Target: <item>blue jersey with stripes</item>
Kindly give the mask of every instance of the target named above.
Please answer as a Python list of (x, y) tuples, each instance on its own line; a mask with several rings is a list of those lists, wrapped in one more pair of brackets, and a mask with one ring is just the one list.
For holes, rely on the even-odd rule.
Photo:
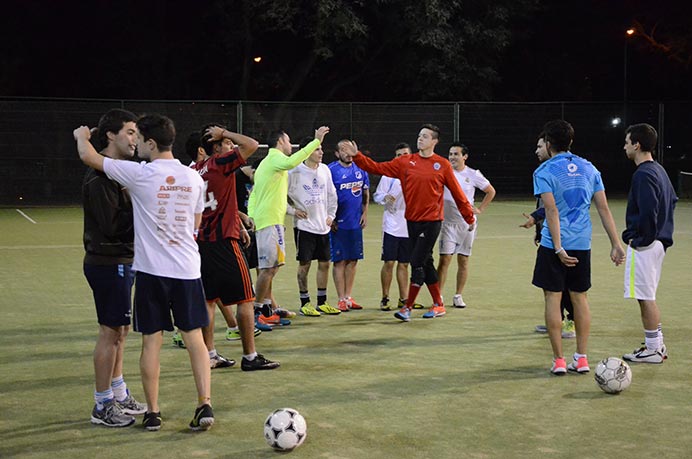
[[(540, 165), (533, 173), (534, 193), (537, 198), (548, 191), (553, 194), (560, 218), (560, 234), (562, 247), (567, 250), (589, 250), (591, 246), (592, 225), (589, 212), (592, 199), (596, 192), (604, 190), (600, 172), (588, 161), (570, 152), (564, 152), (554, 156)], [(546, 221), (541, 232), (541, 245), (554, 250), (553, 241)]]

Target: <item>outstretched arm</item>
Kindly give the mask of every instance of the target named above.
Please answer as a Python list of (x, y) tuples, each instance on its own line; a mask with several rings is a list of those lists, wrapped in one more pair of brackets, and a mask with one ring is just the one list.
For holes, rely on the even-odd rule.
[(104, 157), (98, 153), (90, 142), (91, 132), (87, 126), (81, 126), (73, 131), (73, 135), (77, 143), (77, 148), (80, 158), (84, 164), (96, 170), (103, 171)]

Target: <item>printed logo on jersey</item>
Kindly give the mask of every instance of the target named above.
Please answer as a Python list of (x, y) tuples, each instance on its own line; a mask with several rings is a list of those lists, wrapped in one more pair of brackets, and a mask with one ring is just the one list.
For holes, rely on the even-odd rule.
[(359, 180), (361, 181), (344, 183), (341, 184), (339, 189), (341, 190), (350, 189), (353, 196), (357, 197), (361, 196), (363, 184), (363, 180)]
[(578, 166), (574, 163), (569, 163), (567, 167), (568, 173), (567, 175), (570, 177), (576, 177), (581, 176), (581, 174), (577, 172), (578, 168)]
[(303, 189), (309, 197), (302, 201), (303, 205), (307, 207), (316, 205), (322, 203), (323, 201), (321, 198), (325, 185), (320, 185), (317, 179), (313, 177), (312, 185), (303, 184)]
[(436, 162), (433, 165), (434, 170), (440, 170), (441, 166), (440, 163)]
[(173, 176), (169, 176), (165, 178), (167, 185), (171, 185), (175, 184), (175, 178)]
[(362, 173), (358, 170), (356, 170), (354, 176), (355, 174), (355, 177), (359, 180), (363, 179), (362, 178)]

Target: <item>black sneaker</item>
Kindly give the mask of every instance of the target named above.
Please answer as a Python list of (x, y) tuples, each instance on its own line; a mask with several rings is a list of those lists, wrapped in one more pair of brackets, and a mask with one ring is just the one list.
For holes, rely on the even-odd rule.
[(93, 408), (91, 418), (91, 423), (102, 425), (109, 427), (125, 427), (135, 423), (135, 417), (125, 414), (118, 403), (114, 400), (109, 401), (104, 403), (102, 410), (98, 410), (96, 404)]
[(388, 297), (383, 297), (381, 300), (380, 305), (380, 309), (383, 311), (389, 311), (391, 310), (391, 306), (389, 305), (389, 301), (390, 301)]
[(235, 365), (236, 361), (232, 359), (227, 359), (219, 354), (214, 357), (210, 358), (210, 369), (221, 368), (226, 368)]
[(273, 362), (267, 359), (261, 354), (258, 353), (254, 360), (249, 360), (243, 357), (241, 363), (241, 369), (244, 371), (269, 370), (277, 368), (280, 366), (280, 362)]
[(195, 411), (194, 419), (190, 422), (189, 426), (193, 431), (208, 430), (212, 426), (214, 422), (214, 418), (212, 408), (208, 403), (199, 407)]
[(161, 416), (160, 412), (145, 412), (143, 419), (142, 424), (145, 429), (149, 431), (157, 431), (161, 428), (162, 422)]

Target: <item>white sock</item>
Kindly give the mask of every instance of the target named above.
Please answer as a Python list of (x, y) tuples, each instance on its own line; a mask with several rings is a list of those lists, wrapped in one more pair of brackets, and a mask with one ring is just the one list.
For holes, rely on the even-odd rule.
[(217, 352), (216, 349), (213, 349), (208, 352), (209, 356), (210, 360), (211, 359), (217, 356)]
[(652, 350), (656, 350), (660, 349), (662, 343), (659, 337), (659, 333), (658, 329), (652, 330), (645, 330), (645, 344), (647, 349)]
[(258, 355), (257, 352), (253, 352), (253, 353), (245, 355), (243, 355), (243, 358), (249, 361), (253, 361), (257, 356)]
[(573, 355), (574, 362), (575, 361), (576, 361), (580, 358), (587, 358), (587, 355), (585, 354), (580, 354), (575, 352)]
[(128, 395), (127, 386), (124, 380), (122, 375), (112, 379), (111, 386), (112, 391), (114, 396), (117, 401), (122, 401), (126, 399)]
[(100, 392), (94, 391), (94, 399), (98, 410), (103, 410), (103, 404), (114, 399), (114, 395), (111, 387), (105, 390), (106, 391)]

